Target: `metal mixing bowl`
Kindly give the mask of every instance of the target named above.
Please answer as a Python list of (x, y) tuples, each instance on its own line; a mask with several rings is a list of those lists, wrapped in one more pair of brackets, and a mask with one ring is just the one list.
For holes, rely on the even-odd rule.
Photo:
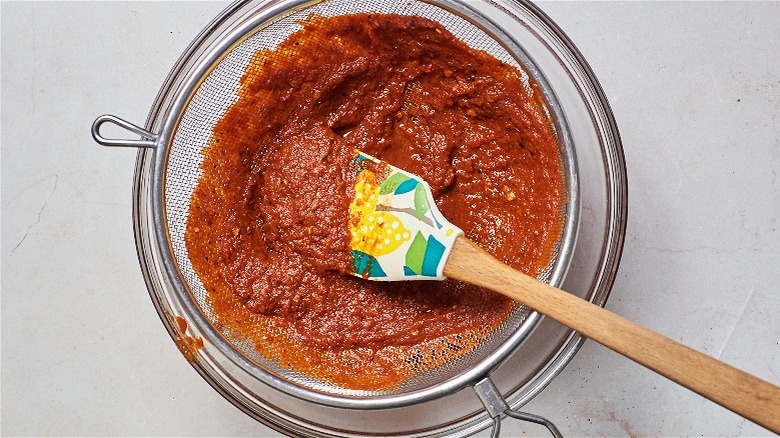
[[(205, 59), (224, 42), (224, 36), (244, 26), (259, 13), (281, 6), (283, 2), (265, 2), (239, 2), (230, 6), (196, 38), (171, 71), (152, 108), (144, 130), (138, 130), (145, 140), (120, 142), (116, 145), (141, 147), (137, 160), (134, 187), (134, 225), (139, 258), (151, 297), (166, 328), (198, 372), (229, 401), (253, 417), (278, 430), (301, 436), (407, 435), (418, 436), (465, 436), (490, 426), (493, 420), (471, 391), (449, 391), (391, 409), (357, 410), (349, 406), (335, 407), (332, 402), (301, 398), (294, 388), (270, 384), (258, 378), (244, 358), (206, 330), (196, 309), (183, 298), (169, 248), (160, 245), (160, 235), (169, 231), (155, 208), (159, 209), (160, 182), (154, 171), (166, 164), (167, 157), (153, 151), (160, 132), (165, 133), (172, 113), (181, 113), (180, 92)], [(611, 112), (597, 81), (580, 54), (557, 26), (534, 5), (506, 0), (469, 2), (522, 46), (557, 97), (556, 111), (566, 116), (570, 138), (576, 149), (580, 188), (579, 235), (563, 289), (603, 306), (613, 282), (622, 247), (626, 220), (626, 175), (619, 137)], [(518, 348), (498, 366), (485, 370), (512, 407), (522, 406), (548, 384), (571, 359), (582, 343), (582, 337), (548, 319), (538, 323), (539, 315), (525, 330)], [(194, 349), (192, 339), (205, 340), (202, 347)]]

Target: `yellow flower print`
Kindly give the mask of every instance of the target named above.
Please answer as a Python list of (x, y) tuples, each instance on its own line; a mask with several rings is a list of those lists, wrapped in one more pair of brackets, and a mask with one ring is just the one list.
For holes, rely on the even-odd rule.
[(355, 186), (355, 196), (349, 207), (350, 215), (351, 248), (375, 257), (388, 254), (399, 248), (402, 244), (411, 238), (411, 234), (398, 217), (391, 213), (384, 211), (377, 211), (377, 202), (379, 198), (379, 185), (375, 175), (369, 169), (364, 169), (359, 173)]

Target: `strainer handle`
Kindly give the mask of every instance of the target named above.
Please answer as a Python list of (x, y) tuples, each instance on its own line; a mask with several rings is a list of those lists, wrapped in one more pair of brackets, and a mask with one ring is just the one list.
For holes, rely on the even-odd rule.
[(488, 376), (474, 385), (474, 389), (480, 399), (494, 422), (491, 433), (491, 438), (496, 438), (500, 435), (501, 425), (501, 416), (506, 415), (517, 419), (542, 425), (546, 427), (555, 438), (563, 437), (557, 427), (549, 420), (543, 417), (533, 414), (511, 409), (495, 385)]
[[(113, 115), (102, 115), (93, 122), (92, 129), (92, 135), (95, 141), (101, 145), (115, 147), (129, 147), (152, 148), (156, 147), (158, 135), (150, 132), (144, 129)], [(112, 139), (104, 137), (100, 132), (100, 127), (106, 123), (111, 123), (141, 136), (143, 139)]]

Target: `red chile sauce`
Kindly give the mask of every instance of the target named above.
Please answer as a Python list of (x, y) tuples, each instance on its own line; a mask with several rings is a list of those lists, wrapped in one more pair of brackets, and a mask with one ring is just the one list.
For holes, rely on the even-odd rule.
[(516, 69), (462, 43), (437, 23), (417, 17), (390, 15), (356, 15), (331, 18), (312, 16), (300, 24), (304, 27), (274, 49), (257, 51), (242, 80), (238, 100), (215, 126), (213, 141), (204, 153), (203, 174), (192, 198), (185, 240), (193, 266), (209, 293), (209, 305), (223, 328), (253, 340), (260, 355), (316, 378), (354, 389), (389, 389), (421, 371), (470, 351), (516, 307), (513, 302), (489, 291), (452, 281), (372, 282), (348, 275), (352, 262), (349, 249), (348, 206), (354, 192), (350, 165), (355, 147), (420, 176), (430, 183), (440, 211), (471, 239), (512, 267), (534, 274), (546, 265), (560, 229), (561, 175), (556, 142), (534, 85), (524, 86)]

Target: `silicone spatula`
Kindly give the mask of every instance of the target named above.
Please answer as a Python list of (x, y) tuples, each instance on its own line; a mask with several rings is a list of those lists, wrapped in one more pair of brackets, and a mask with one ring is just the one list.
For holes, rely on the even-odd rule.
[(585, 336), (758, 424), (780, 435), (780, 387), (753, 376), (632, 322), (578, 297), (556, 288), (505, 265), (466, 238), (461, 230), (446, 220), (437, 209), (428, 184), (420, 178), (357, 150), (353, 166), (356, 173), (355, 194), (350, 206), (351, 247), (354, 260), (354, 274), (367, 279), (380, 281), (441, 280), (447, 277), (487, 288), (507, 296), (575, 330)]

